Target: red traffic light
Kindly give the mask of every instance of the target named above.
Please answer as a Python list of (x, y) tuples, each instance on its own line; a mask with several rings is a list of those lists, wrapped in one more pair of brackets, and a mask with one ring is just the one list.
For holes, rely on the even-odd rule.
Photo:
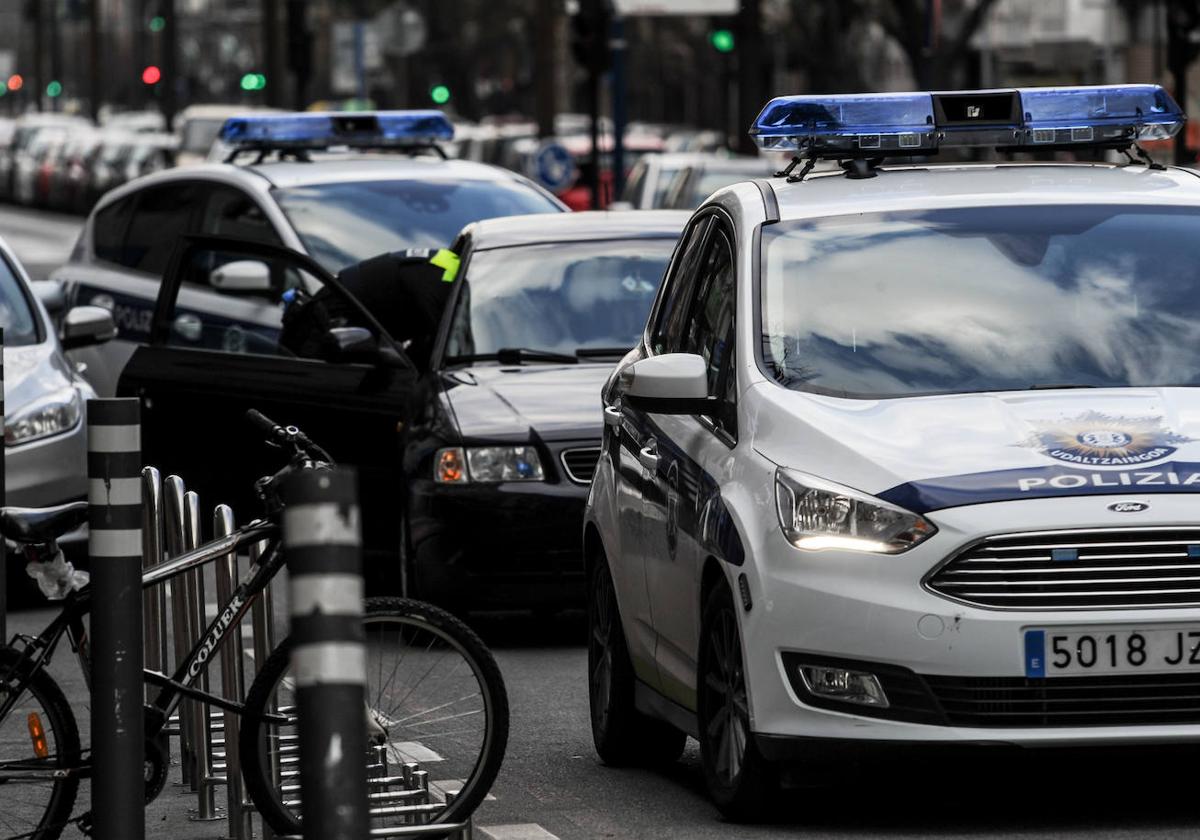
[(162, 74), (160, 68), (154, 65), (150, 65), (143, 70), (141, 78), (144, 84), (149, 85), (157, 84), (161, 80)]
[(21, 89), (24, 82), (23, 77), (19, 74), (12, 74), (7, 81), (7, 89), (10, 91), (17, 91)]

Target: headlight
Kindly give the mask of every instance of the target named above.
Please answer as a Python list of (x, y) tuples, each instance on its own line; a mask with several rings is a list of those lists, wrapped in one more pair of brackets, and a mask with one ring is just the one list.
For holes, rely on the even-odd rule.
[(442, 483), (489, 483), (519, 481), (540, 481), (545, 479), (537, 450), (530, 446), (489, 446), (464, 448), (456, 447), (438, 450), (435, 459), (435, 481)]
[(69, 387), (40, 398), (29, 404), (5, 418), (4, 436), (6, 445), (13, 446), (63, 433), (73, 428), (78, 424), (81, 414), (80, 396), (74, 387)]
[(776, 473), (775, 490), (779, 520), (786, 538), (798, 548), (811, 550), (834, 549), (891, 554), (904, 552), (936, 533), (936, 528), (922, 517), (873, 497), (812, 476), (780, 469)]

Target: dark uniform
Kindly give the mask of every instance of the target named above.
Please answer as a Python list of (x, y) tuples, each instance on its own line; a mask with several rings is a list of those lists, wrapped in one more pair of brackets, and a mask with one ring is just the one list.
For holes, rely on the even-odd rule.
[[(393, 339), (408, 344), (406, 352), (419, 369), (427, 367), (437, 329), (453, 288), (458, 266), (458, 256), (447, 250), (411, 249), (376, 256), (345, 268), (337, 276), (340, 283), (374, 316)], [(370, 328), (356, 308), (336, 289), (326, 286), (310, 297), (299, 293), (285, 307), (280, 344), (300, 357), (332, 359), (336, 349), (328, 330), (337, 327), (357, 326)]]

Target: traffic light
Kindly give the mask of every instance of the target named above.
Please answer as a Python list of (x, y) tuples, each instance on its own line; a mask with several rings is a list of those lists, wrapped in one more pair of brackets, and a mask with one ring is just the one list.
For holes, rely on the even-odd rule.
[(571, 19), (570, 45), (573, 55), (580, 64), (594, 74), (606, 72), (611, 64), (610, 35), (611, 19), (608, 0), (581, 0), (578, 11)]
[(735, 38), (732, 30), (725, 28), (721, 28), (712, 31), (709, 35), (709, 40), (714, 49), (718, 52), (723, 53), (729, 53), (734, 51), (735, 47)]
[(19, 74), (12, 74), (7, 80), (7, 89), (14, 92), (18, 91), (23, 87), (24, 81), (23, 77)]
[(441, 84), (436, 84), (430, 88), (430, 98), (432, 102), (438, 105), (443, 105), (449, 102), (451, 98), (451, 92), (448, 86)]
[(63, 93), (63, 85), (57, 80), (51, 80), (46, 87), (46, 95), (50, 98), (57, 98)]
[(154, 65), (150, 65), (145, 67), (141, 75), (142, 82), (147, 85), (151, 86), (156, 84), (161, 80), (162, 76), (160, 68)]
[(161, 15), (156, 15), (150, 19), (148, 26), (151, 32), (157, 33), (162, 31), (166, 25), (165, 17)]
[(240, 81), (240, 86), (242, 90), (248, 92), (265, 90), (266, 84), (266, 79), (263, 74), (250, 72), (243, 75)]

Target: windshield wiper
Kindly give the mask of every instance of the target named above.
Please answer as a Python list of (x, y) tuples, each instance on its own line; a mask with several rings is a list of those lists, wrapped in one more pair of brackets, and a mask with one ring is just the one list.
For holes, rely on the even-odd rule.
[(619, 358), (625, 356), (631, 348), (629, 347), (587, 347), (576, 349), (575, 355), (580, 358), (613, 357)]
[(531, 348), (515, 347), (500, 348), (492, 353), (449, 356), (445, 359), (449, 363), (466, 363), (478, 361), (496, 361), (505, 365), (517, 365), (527, 362), (537, 362), (575, 364), (579, 361), (576, 356), (562, 353)]
[(1098, 387), (1094, 385), (1074, 383), (1038, 383), (1029, 386), (1028, 390), (1047, 390), (1070, 389), (1084, 389)]

